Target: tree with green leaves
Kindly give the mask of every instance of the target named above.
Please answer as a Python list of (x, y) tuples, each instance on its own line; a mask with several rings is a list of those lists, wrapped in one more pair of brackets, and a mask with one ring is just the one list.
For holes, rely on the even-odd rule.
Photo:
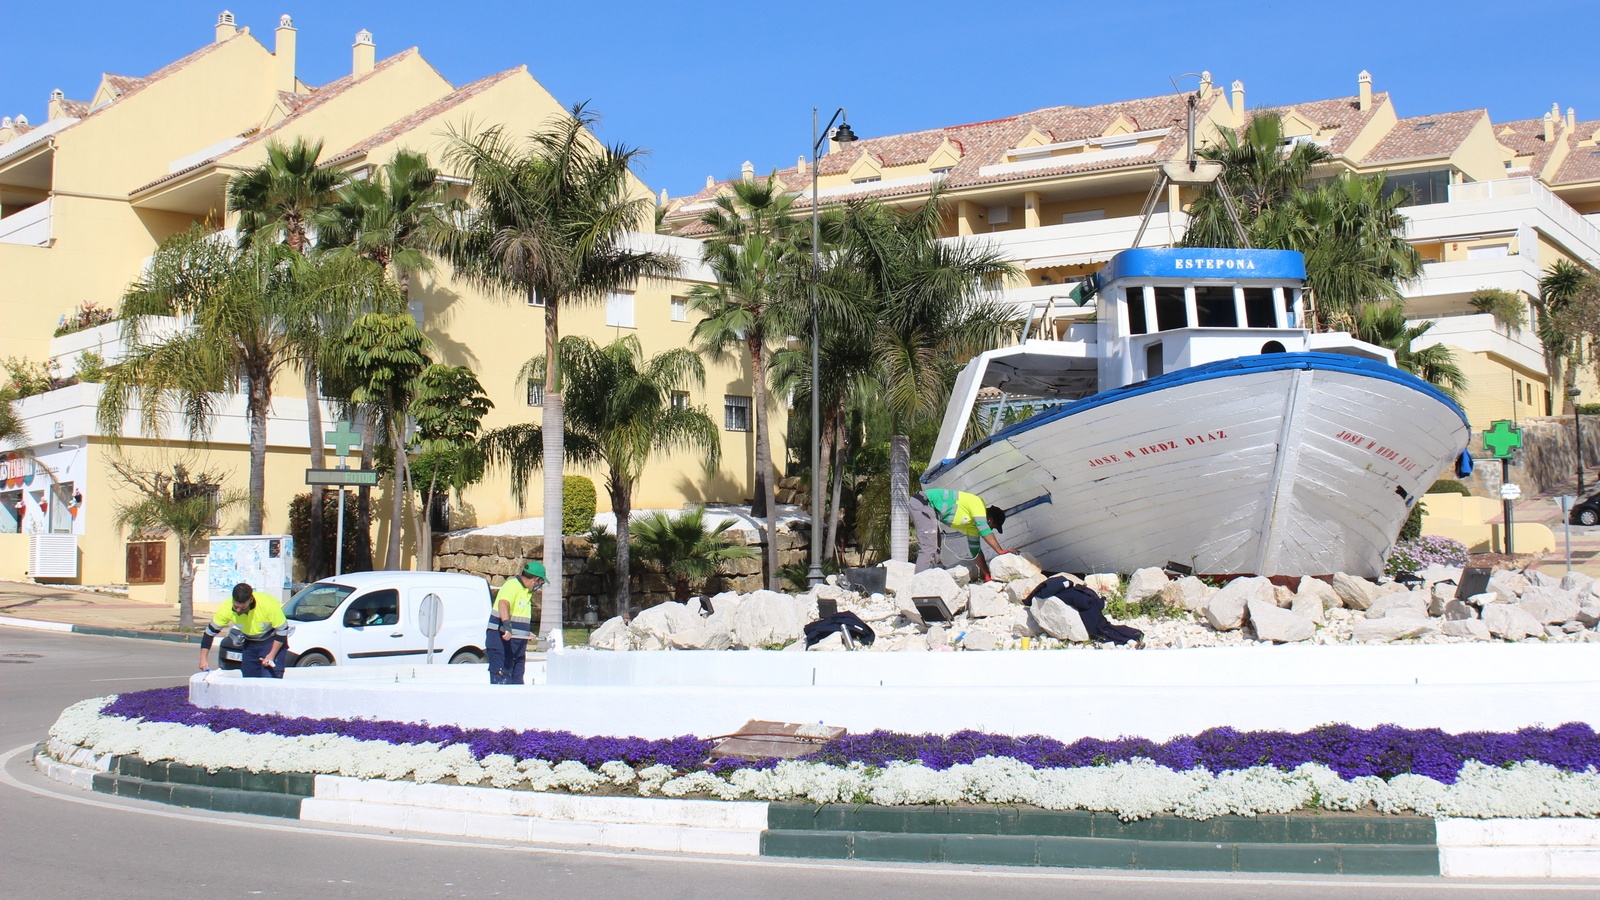
[(1527, 310), (1527, 303), (1520, 292), (1496, 288), (1481, 288), (1474, 292), (1469, 300), (1469, 305), (1480, 313), (1492, 315), (1497, 323), (1509, 331), (1515, 333), (1525, 325)]
[[(268, 143), (266, 161), (229, 179), (228, 210), (238, 213), (238, 232), (241, 243), (260, 240), (283, 243), (294, 253), (304, 255), (311, 249), (308, 228), (328, 207), (345, 178), (343, 172), (318, 165), (322, 142), (299, 139), (287, 147), (275, 140)], [(300, 353), (298, 367), (303, 375), (307, 400), (307, 420), (311, 467), (326, 467), (320, 399), (319, 359), (322, 342), (338, 333), (326, 330), (317, 315), (302, 316), (295, 341)], [(315, 488), (311, 495), (310, 543), (305, 560), (307, 579), (321, 579), (325, 572), (322, 535), (324, 491)]]
[[(689, 450), (704, 454), (708, 470), (714, 470), (720, 459), (719, 429), (703, 408), (676, 402), (673, 394), (704, 385), (704, 366), (694, 353), (680, 347), (646, 358), (637, 337), (628, 335), (602, 348), (584, 337), (564, 337), (560, 345), (570, 407), (564, 449), (574, 463), (604, 465), (607, 471), (607, 491), (617, 522), (617, 576), (614, 587), (617, 611), (625, 614), (631, 607), (631, 588), (628, 577), (632, 498), (648, 460), (659, 454)], [(483, 444), (493, 462), (509, 466), (520, 503), (529, 474), (543, 462), (543, 440), (538, 426), (524, 424), (499, 429), (484, 436)], [(544, 359), (535, 357), (523, 369), (523, 379), (532, 379), (544, 368)]]
[(6, 391), (0, 390), (0, 447), (20, 447), (28, 443), (28, 435), (24, 422), (15, 405), (15, 398)]
[(171, 475), (163, 469), (140, 467), (122, 457), (112, 457), (107, 462), (124, 485), (132, 489), (135, 495), (130, 501), (118, 505), (116, 523), (133, 537), (155, 537), (171, 535), (177, 542), (179, 578), (178, 592), (179, 628), (193, 628), (193, 589), (195, 574), (194, 556), (207, 537), (219, 533), (220, 514), (246, 500), (243, 494), (222, 492), (223, 475), (209, 469), (191, 473), (184, 463), (173, 464)]
[(846, 206), (840, 225), (841, 240), (834, 267), (854, 278), (855, 292), (866, 308), (883, 400), (894, 419), (890, 461), (891, 518), (891, 558), (904, 560), (909, 554), (910, 430), (917, 421), (941, 415), (961, 366), (975, 354), (1017, 340), (1023, 323), (1016, 309), (998, 301), (998, 291), (1017, 268), (997, 251), (980, 245), (945, 243), (938, 239), (943, 211), (937, 194), (926, 204), (910, 211), (892, 208), (875, 201), (857, 201)]
[(543, 306), (545, 331), (542, 437), (544, 534), (544, 563), (549, 576), (542, 595), (540, 633), (560, 640), (563, 617), (562, 537), (561, 532), (564, 421), (563, 378), (560, 366), (559, 312), (569, 304), (599, 302), (611, 292), (633, 287), (641, 278), (671, 275), (679, 266), (676, 257), (631, 247), (629, 233), (649, 230), (654, 199), (636, 189), (628, 168), (641, 152), (633, 148), (600, 145), (587, 130), (598, 118), (581, 103), (519, 142), (497, 126), (472, 135), (452, 132), (447, 160), (470, 181), (469, 209), (438, 245), (457, 277), (482, 288)]
[(429, 366), (429, 341), (408, 314), (367, 313), (356, 319), (344, 337), (344, 369), (354, 402), (365, 404), (380, 424), (393, 456), (391, 508), (384, 569), (397, 569), (400, 565), (400, 543), (404, 503), (412, 482), (407, 455), (408, 433), (408, 412), (418, 393), (422, 374)]
[(1565, 389), (1576, 385), (1576, 370), (1581, 365), (1584, 337), (1592, 338), (1596, 330), (1594, 297), (1600, 293), (1600, 282), (1592, 271), (1570, 260), (1560, 259), (1547, 268), (1540, 280), (1538, 297), (1530, 298), (1536, 317), (1535, 328), (1543, 349), (1548, 377), (1548, 389), (1551, 396), (1564, 395)]
[(414, 528), (418, 537), (418, 569), (432, 570), (432, 548), (431, 515), (438, 496), (454, 491), (458, 497), (469, 486), (481, 480), (485, 466), (485, 457), (478, 443), (482, 419), (493, 406), (476, 376), (469, 368), (435, 363), (423, 370), (418, 379), (417, 392), (410, 405), (410, 414), (416, 425), (416, 458), (409, 463), (421, 501)]
[[(758, 555), (754, 548), (734, 543), (723, 534), (734, 524), (730, 518), (708, 529), (704, 520), (704, 507), (699, 506), (677, 515), (659, 512), (640, 521), (633, 528), (633, 549), (642, 560), (655, 566), (672, 580), (676, 602), (687, 602), (694, 587), (722, 571), (726, 564), (734, 560), (754, 558)], [(619, 614), (624, 614), (624, 608), (619, 607)]]
[(1453, 400), (1459, 402), (1461, 392), (1467, 388), (1467, 379), (1450, 349), (1443, 344), (1435, 343), (1412, 349), (1436, 323), (1432, 320), (1408, 324), (1403, 305), (1391, 302), (1366, 304), (1358, 309), (1355, 334), (1358, 339), (1393, 351), (1398, 367), (1419, 377), (1438, 388)]
[(771, 178), (734, 182), (731, 194), (718, 196), (701, 220), (714, 231), (705, 243), (706, 260), (718, 279), (715, 284), (694, 286), (689, 295), (689, 306), (701, 316), (691, 334), (697, 350), (710, 359), (723, 359), (740, 349), (749, 361), (751, 376), (751, 425), (755, 434), (752, 517), (765, 520), (764, 586), (777, 589), (778, 569), (774, 484), (769, 422), (769, 362), (773, 344), (795, 330), (803, 318), (810, 258), (802, 244), (804, 230), (790, 212), (793, 198)]

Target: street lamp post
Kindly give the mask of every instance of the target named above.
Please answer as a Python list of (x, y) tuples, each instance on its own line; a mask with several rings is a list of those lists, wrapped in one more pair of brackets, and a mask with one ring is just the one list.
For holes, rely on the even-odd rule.
[(1577, 476), (1577, 492), (1580, 498), (1584, 491), (1584, 469), (1581, 427), (1581, 419), (1579, 414), (1578, 401), (1582, 391), (1575, 385), (1568, 388), (1566, 393), (1573, 408), (1574, 421)]
[(811, 348), (811, 432), (810, 436), (812, 489), (810, 566), (807, 577), (810, 585), (815, 586), (823, 583), (822, 558), (822, 494), (820, 428), (820, 364), (819, 360), (820, 326), (818, 284), (820, 277), (820, 247), (818, 158), (823, 138), (838, 120), (841, 126), (831, 135), (838, 144), (846, 144), (856, 141), (856, 136), (849, 126), (845, 109), (839, 107), (822, 130), (818, 130), (818, 107), (813, 107), (813, 138), (811, 160), (812, 187), (811, 208), (812, 242), (811, 252), (812, 260), (810, 291), (812, 321)]

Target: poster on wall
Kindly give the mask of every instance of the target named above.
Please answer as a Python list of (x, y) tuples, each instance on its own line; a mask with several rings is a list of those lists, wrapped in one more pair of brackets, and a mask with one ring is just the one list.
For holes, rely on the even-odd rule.
[(293, 569), (293, 538), (288, 535), (236, 535), (210, 538), (206, 564), (207, 578), (205, 601), (217, 605), (230, 602), (233, 586), (241, 582), (250, 584), (255, 590), (273, 595), (286, 602), (291, 594), (291, 581)]

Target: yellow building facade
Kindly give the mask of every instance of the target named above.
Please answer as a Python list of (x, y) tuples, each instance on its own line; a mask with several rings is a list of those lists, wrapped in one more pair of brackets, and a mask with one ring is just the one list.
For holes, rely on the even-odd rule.
[[(357, 177), (407, 150), (426, 153), (461, 194), (467, 181), (443, 165), (449, 137), (499, 125), (510, 135), (525, 135), (568, 113), (522, 66), (456, 88), (440, 75), (414, 47), (380, 60), (371, 34), (360, 32), (352, 45), (349, 75), (311, 88), (296, 77), (297, 31), (285, 15), (266, 46), (224, 12), (209, 44), (145, 77), (105, 75), (94, 97), (81, 102), (53, 94), (46, 122), (0, 122), (0, 316), (0, 356), (52, 362), (58, 377), (69, 381), (87, 351), (113, 365), (124, 351), (117, 322), (53, 338), (58, 325), (88, 303), (112, 309), (161, 241), (198, 223), (228, 229), (224, 191), (231, 176), (263, 163), (271, 142), (322, 141), (322, 162)], [(94, 424), (100, 385), (79, 382), (21, 400), (32, 452), (1, 456), (0, 578), (43, 577), (39, 568), (76, 570), (64, 580), (90, 584), (124, 583), (131, 564), (115, 511), (133, 496), (111, 473), (106, 460), (119, 449)], [(544, 309), (519, 298), (491, 296), (455, 280), (442, 264), (413, 280), (412, 309), (440, 362), (472, 368), (494, 403), (484, 428), (539, 420), (538, 394), (517, 378), (526, 360), (543, 352)], [(708, 473), (703, 456), (684, 453), (659, 458), (646, 470), (634, 501), (637, 508), (675, 508), (698, 501), (745, 502), (753, 490), (753, 436), (740, 413), (752, 394), (747, 363), (708, 360), (706, 384), (688, 396), (721, 426), (722, 465)], [(684, 299), (695, 284), (711, 281), (696, 240), (637, 232), (629, 243), (679, 257), (682, 269), (673, 279), (648, 279), (593, 305), (562, 309), (562, 333), (586, 336), (601, 344), (634, 334), (647, 355), (689, 345), (694, 322)], [(159, 467), (178, 461), (228, 472), (227, 488), (243, 489), (249, 462), (242, 400), (228, 398), (205, 442), (191, 440), (174, 416), (161, 434), (145, 434), (131, 414), (119, 451), (135, 462)], [(290, 497), (303, 492), (309, 449), (304, 386), (295, 373), (278, 377), (268, 437), (266, 532), (284, 533)], [(493, 471), (455, 506), (452, 528), (542, 515), (536, 483), (524, 509), (515, 505), (506, 473)], [(167, 554), (165, 583), (142, 592), (175, 598), (176, 551)], [(567, 467), (596, 481), (602, 510), (608, 508), (603, 472)], [(774, 428), (774, 458), (785, 458), (782, 424)], [(375, 525), (388, 504), (380, 492), (374, 499)], [(324, 403), (323, 422), (332, 430), (335, 410)], [(636, 196), (652, 196), (647, 186), (635, 181)], [(410, 564), (413, 536), (406, 534), (406, 565)], [(170, 319), (151, 327), (173, 329), (183, 326)], [(378, 529), (373, 538), (380, 551), (387, 534)], [(242, 529), (239, 513), (223, 532)], [(63, 563), (69, 542), (76, 566)]]

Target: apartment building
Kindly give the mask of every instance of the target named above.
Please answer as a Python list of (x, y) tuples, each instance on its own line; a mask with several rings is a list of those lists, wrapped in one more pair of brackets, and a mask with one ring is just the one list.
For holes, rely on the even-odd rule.
[[(1408, 237), (1426, 261), (1421, 278), (1403, 288), (1409, 316), (1437, 322), (1421, 342), (1449, 345), (1471, 381), (1462, 398), (1474, 428), (1485, 429), (1492, 420), (1561, 412), (1565, 397), (1552, 397), (1543, 354), (1530, 319), (1522, 329), (1506, 328), (1468, 303), (1474, 291), (1495, 287), (1537, 297), (1539, 275), (1560, 258), (1600, 267), (1600, 121), (1578, 121), (1573, 110), (1555, 107), (1538, 119), (1496, 123), (1481, 109), (1402, 117), (1396, 99), (1362, 71), (1350, 95), (1277, 107), (1288, 143), (1312, 141), (1333, 156), (1318, 174), (1341, 171), (1380, 175), (1409, 194)], [(921, 204), (937, 184), (948, 206), (943, 235), (950, 240), (985, 241), (1016, 262), (1024, 273), (1004, 294), (1017, 305), (1068, 318), (1093, 312), (1078, 306), (1072, 289), (1118, 251), (1132, 246), (1160, 164), (1186, 157), (1189, 123), (1185, 96), (1172, 94), (1098, 105), (1049, 107), (1004, 118), (833, 145), (817, 163), (818, 197), (823, 206), (871, 196), (896, 205)], [(1254, 112), (1239, 80), (1224, 90), (1206, 73), (1198, 85), (1194, 125), (1197, 146), (1217, 144), (1224, 129), (1240, 129)], [(1173, 245), (1184, 233), (1192, 190), (1171, 185), (1156, 201), (1140, 246)], [(696, 195), (668, 200), (665, 220), (680, 235), (697, 236), (699, 216), (729, 183), (710, 178)], [(798, 193), (796, 208), (809, 210), (812, 173), (805, 158), (775, 173), (781, 185)], [(1586, 400), (1594, 400), (1596, 385), (1587, 371), (1580, 383)], [(757, 177), (755, 165), (745, 162), (742, 177)]]
[[(112, 309), (162, 240), (197, 223), (228, 229), (225, 192), (230, 177), (264, 162), (271, 141), (321, 140), (323, 162), (359, 178), (403, 150), (426, 152), (462, 196), (468, 183), (444, 164), (448, 135), (499, 125), (519, 137), (567, 113), (523, 66), (457, 88), (438, 73), (415, 47), (381, 59), (371, 33), (354, 38), (348, 76), (314, 88), (296, 76), (296, 28), (283, 16), (267, 46), (223, 12), (210, 43), (144, 77), (104, 74), (94, 97), (79, 102), (54, 92), (44, 122), (8, 117), (0, 128), (0, 317), (0, 356), (52, 361), (58, 376), (68, 381), (88, 351), (115, 365), (124, 350), (116, 322), (53, 338), (59, 323), (88, 303)], [(31, 453), (0, 456), (0, 578), (51, 573), (86, 584), (129, 581), (122, 535), (113, 523), (118, 504), (132, 498), (106, 465), (114, 449), (94, 423), (101, 385), (77, 382), (20, 401), (32, 444)], [(412, 313), (432, 340), (437, 361), (472, 368), (495, 404), (485, 428), (539, 420), (540, 391), (517, 378), (525, 361), (543, 353), (544, 309), (523, 299), (492, 296), (454, 280), (444, 265), (412, 280)], [(723, 424), (721, 468), (708, 474), (703, 459), (685, 454), (663, 458), (644, 473), (635, 506), (673, 509), (689, 501), (739, 501), (751, 494), (753, 463), (748, 366), (734, 359), (708, 363), (706, 387), (685, 398)], [(693, 285), (711, 280), (694, 240), (639, 232), (632, 243), (675, 255), (684, 262), (677, 278), (644, 281), (595, 305), (562, 311), (562, 331), (605, 342), (635, 334), (648, 355), (689, 344), (693, 323), (684, 298)], [(245, 487), (248, 445), (242, 398), (225, 398), (207, 441), (192, 440), (173, 416), (163, 431), (146, 433), (131, 415), (120, 452), (159, 463), (184, 459), (230, 472), (228, 487)], [(283, 533), (291, 496), (304, 492), (309, 446), (305, 390), (293, 374), (278, 379), (268, 435), (266, 530)], [(519, 510), (504, 471), (492, 473), (454, 508), (452, 528), (542, 514), (537, 486)], [(176, 579), (176, 553), (167, 553), (163, 573), (168, 595)], [(184, 328), (183, 322), (150, 320), (149, 333)], [(603, 485), (604, 472), (568, 468)], [(782, 427), (775, 429), (775, 457), (783, 459)], [(323, 420), (332, 430), (335, 411), (324, 402)], [(635, 182), (636, 196), (652, 196), (644, 184)]]

